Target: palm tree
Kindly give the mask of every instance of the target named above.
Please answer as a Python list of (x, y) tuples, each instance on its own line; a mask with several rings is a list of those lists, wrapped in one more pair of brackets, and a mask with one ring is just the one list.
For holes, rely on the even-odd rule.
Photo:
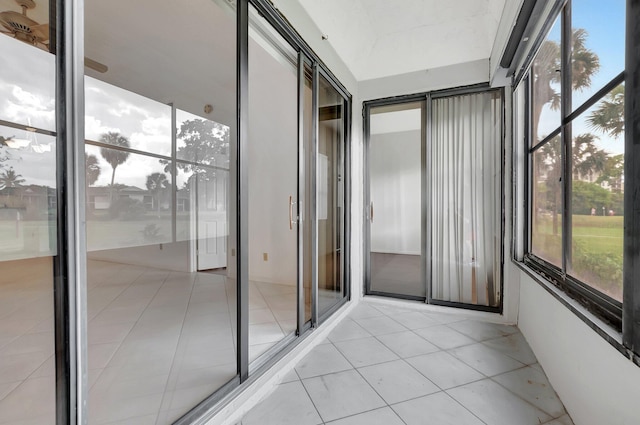
[[(532, 133), (537, 139), (540, 118), (544, 106), (548, 104), (554, 111), (560, 108), (561, 95), (554, 89), (553, 85), (561, 83), (562, 77), (560, 46), (557, 42), (545, 39), (532, 66), (531, 75), (533, 79), (533, 108)], [(592, 76), (596, 74), (600, 67), (598, 55), (586, 47), (586, 42), (588, 35), (586, 30), (575, 27), (572, 31), (572, 51), (571, 84), (573, 90), (581, 91), (590, 86)], [(561, 202), (561, 190), (556, 190), (553, 211), (553, 232), (557, 235), (558, 227), (557, 207)], [(537, 212), (539, 206), (538, 197), (534, 190), (534, 205)], [(534, 182), (539, 180), (539, 171), (536, 167), (534, 171)], [(552, 172), (547, 175), (556, 177), (557, 172)], [(538, 214), (534, 214), (534, 219), (538, 222), (539, 218)], [(552, 186), (554, 182), (549, 182)]]
[(169, 187), (170, 184), (165, 173), (155, 172), (147, 176), (146, 182), (146, 186), (150, 193), (155, 197), (156, 201), (156, 205), (158, 216), (160, 218), (160, 195), (161, 191)]
[(597, 147), (595, 143), (598, 138), (592, 134), (586, 133), (574, 137), (573, 142), (572, 154), (573, 158), (573, 176), (574, 180), (578, 180), (582, 177), (590, 177), (596, 174), (603, 172), (608, 156), (606, 151)]
[(0, 190), (4, 190), (5, 188), (9, 189), (7, 194), (12, 194), (14, 188), (19, 187), (26, 181), (20, 174), (16, 174), (15, 170), (12, 167), (0, 174)]
[(6, 137), (0, 136), (0, 162), (4, 162), (10, 159), (10, 155), (8, 151), (4, 152), (5, 147), (8, 147), (8, 141), (12, 140), (14, 136)]
[[(99, 150), (101, 155), (112, 167), (112, 171), (110, 197), (110, 204), (113, 200), (113, 188), (116, 168), (127, 160), (130, 154), (125, 151), (103, 147)], [(99, 139), (100, 142), (122, 148), (130, 148), (130, 143), (128, 139), (117, 132), (108, 132), (101, 135)]]
[[(600, 101), (597, 107), (590, 115), (587, 119), (587, 123), (593, 128), (607, 134), (611, 137), (616, 138), (624, 134), (625, 125), (624, 120), (624, 110), (625, 88), (624, 83), (617, 86)], [(600, 176), (596, 183), (601, 183), (606, 182), (613, 191), (620, 192), (622, 189), (622, 181), (624, 165), (624, 155), (621, 154), (607, 157)]]
[(588, 124), (593, 128), (601, 131), (613, 137), (617, 137), (624, 132), (624, 84), (620, 84), (607, 94), (587, 119)]
[(575, 27), (572, 31), (572, 75), (571, 73), (573, 90), (581, 91), (591, 86), (591, 77), (599, 71), (600, 67), (599, 57), (592, 51), (586, 47), (586, 41), (589, 33), (584, 29)]
[(90, 155), (85, 154), (85, 164), (86, 182), (88, 186), (93, 185), (98, 179), (101, 172), (97, 157), (95, 155), (89, 154)]

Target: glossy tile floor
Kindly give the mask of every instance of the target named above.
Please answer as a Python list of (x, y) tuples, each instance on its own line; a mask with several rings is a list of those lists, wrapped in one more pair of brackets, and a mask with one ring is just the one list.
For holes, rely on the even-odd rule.
[[(182, 273), (101, 261), (89, 260), (87, 293), (88, 313), (89, 421), (91, 425), (155, 425), (170, 424), (236, 375), (236, 301), (235, 280), (211, 273)], [(55, 391), (52, 273), (50, 257), (4, 263), (0, 277), (0, 425), (46, 425), (55, 423)], [(250, 358), (254, 359), (295, 329), (296, 307), (296, 288), (288, 285), (250, 282)]]
[[(88, 306), (89, 310), (90, 424), (170, 424), (236, 375), (236, 281), (214, 273), (182, 273), (93, 260), (89, 262)], [(296, 287), (257, 282), (250, 282), (249, 301), (249, 360), (255, 359), (295, 329), (296, 309)]]
[(573, 425), (570, 419), (525, 340), (516, 327), (469, 320), (453, 315), (412, 311), (364, 301), (334, 331), (290, 372), (272, 394), (249, 412), (241, 421), (241, 425), (314, 425), (321, 424), (344, 425), (537, 425)]

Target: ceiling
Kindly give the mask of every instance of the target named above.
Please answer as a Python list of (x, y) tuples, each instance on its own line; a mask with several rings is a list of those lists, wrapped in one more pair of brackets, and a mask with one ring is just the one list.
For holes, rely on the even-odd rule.
[(342, 59), (359, 81), (429, 69), (489, 58), (506, 0), (310, 0), (298, 0)]

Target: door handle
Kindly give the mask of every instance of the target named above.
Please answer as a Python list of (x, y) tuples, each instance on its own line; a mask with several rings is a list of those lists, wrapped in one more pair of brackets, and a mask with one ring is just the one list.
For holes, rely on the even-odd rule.
[(294, 229), (293, 228), (293, 200), (292, 196), (289, 196), (289, 218), (290, 230)]
[(374, 205), (372, 201), (370, 204), (370, 220), (373, 224), (374, 218)]

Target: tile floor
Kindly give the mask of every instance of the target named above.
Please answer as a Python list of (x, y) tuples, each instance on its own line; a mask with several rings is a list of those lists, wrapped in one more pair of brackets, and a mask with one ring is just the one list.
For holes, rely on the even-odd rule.
[(241, 425), (316, 425), (321, 424), (344, 425), (540, 425), (574, 425), (570, 419), (525, 340), (516, 327), (465, 319), (456, 315), (418, 312), (364, 301), (336, 329), (286, 376), (274, 392), (242, 418)]
[[(91, 425), (138, 425), (169, 424), (235, 376), (236, 310), (235, 282), (223, 276), (210, 273), (181, 273), (136, 266), (90, 260), (88, 266), (88, 323), (89, 413)], [(54, 423), (55, 399), (52, 274), (50, 258), (43, 258), (3, 264), (0, 280), (0, 425), (46, 425)], [(250, 282), (250, 358), (254, 359), (295, 329), (296, 291), (292, 286)]]

